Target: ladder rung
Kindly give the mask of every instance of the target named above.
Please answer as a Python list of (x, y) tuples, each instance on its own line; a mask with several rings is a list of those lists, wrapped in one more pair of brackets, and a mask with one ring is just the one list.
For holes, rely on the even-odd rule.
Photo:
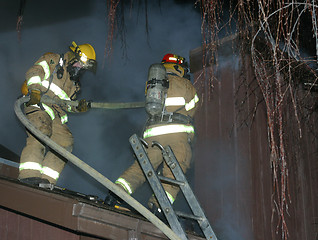
[(183, 186), (185, 183), (184, 182), (173, 179), (166, 177), (158, 175), (158, 178), (163, 181), (166, 182), (180, 186)]
[(197, 216), (190, 214), (184, 213), (179, 211), (175, 211), (176, 214), (180, 217), (188, 218), (191, 219), (199, 221), (203, 221), (201, 220), (205, 219), (199, 216)]

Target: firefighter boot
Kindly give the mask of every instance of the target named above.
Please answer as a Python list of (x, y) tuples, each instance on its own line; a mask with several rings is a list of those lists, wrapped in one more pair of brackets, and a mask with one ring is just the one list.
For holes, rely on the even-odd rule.
[[(157, 203), (149, 202), (148, 205), (148, 209), (165, 224), (169, 226), (170, 226), (160, 207), (158, 207)], [(180, 223), (182, 227), (185, 231), (189, 231), (194, 233), (194, 222), (187, 219), (182, 218), (178, 218)]]
[(104, 205), (105, 204), (109, 206), (120, 210), (132, 212), (136, 214), (140, 214), (138, 212), (127, 203), (119, 197), (112, 192), (110, 190), (104, 201)]
[(111, 207), (115, 207), (117, 205), (121, 205), (122, 199), (120, 198), (112, 192), (110, 191), (109, 191), (107, 196), (106, 197), (104, 201), (104, 205), (105, 204)]
[(148, 203), (148, 208), (151, 213), (152, 213), (162, 221), (166, 224), (168, 223), (160, 207), (158, 207), (157, 203), (149, 202)]
[(45, 183), (49, 184), (50, 182), (46, 179), (45, 179), (38, 177), (27, 177), (29, 178), (25, 178), (19, 179), (20, 182), (31, 185), (39, 186), (40, 183)]

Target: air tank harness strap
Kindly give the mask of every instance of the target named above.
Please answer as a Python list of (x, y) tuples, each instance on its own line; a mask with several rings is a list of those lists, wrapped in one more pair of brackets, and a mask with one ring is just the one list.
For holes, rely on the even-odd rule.
[(53, 80), (53, 76), (56, 72), (57, 76), (57, 78), (60, 79), (63, 77), (64, 71), (63, 66), (65, 61), (64, 58), (64, 54), (60, 54), (59, 62), (56, 65), (53, 71), (48, 78), (49, 83), (47, 89), (43, 94), (45, 94), (49, 91)]
[(147, 126), (148, 126), (161, 123), (170, 123), (189, 124), (193, 124), (193, 119), (189, 116), (184, 115), (179, 113), (166, 113), (163, 115), (156, 115), (149, 118), (148, 119), (146, 125)]

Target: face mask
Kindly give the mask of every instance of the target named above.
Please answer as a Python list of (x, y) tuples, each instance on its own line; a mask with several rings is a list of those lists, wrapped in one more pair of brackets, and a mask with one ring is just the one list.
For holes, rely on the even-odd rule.
[(70, 64), (67, 66), (67, 70), (70, 75), (70, 79), (74, 81), (79, 81), (79, 79), (83, 74), (85, 71), (86, 70), (81, 67), (77, 67), (73, 66), (74, 62), (73, 64)]

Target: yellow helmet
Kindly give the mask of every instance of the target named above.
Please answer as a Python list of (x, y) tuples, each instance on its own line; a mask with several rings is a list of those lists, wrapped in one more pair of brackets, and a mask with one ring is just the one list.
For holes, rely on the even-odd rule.
[(94, 72), (96, 71), (96, 64), (97, 66), (96, 59), (96, 54), (94, 49), (92, 46), (92, 45), (85, 43), (87, 44), (78, 45), (73, 41), (71, 46), (70, 47), (70, 48), (74, 54), (75, 52), (75, 58), (79, 61), (83, 63), (84, 70), (85, 69), (90, 70)]

